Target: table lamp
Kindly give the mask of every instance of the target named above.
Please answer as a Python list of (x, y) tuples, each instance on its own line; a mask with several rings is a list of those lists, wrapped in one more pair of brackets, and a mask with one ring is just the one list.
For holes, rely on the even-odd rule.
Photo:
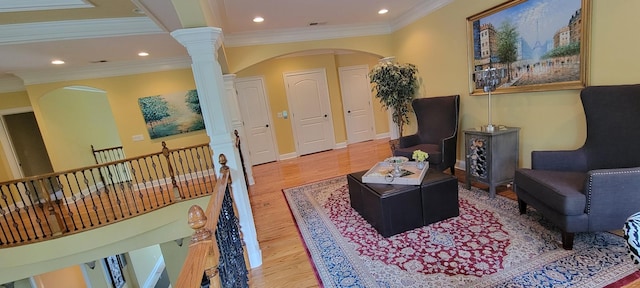
[(486, 127), (486, 131), (490, 133), (494, 131), (494, 127), (492, 123), (492, 111), (491, 96), (491, 92), (496, 90), (501, 81), (501, 78), (496, 68), (490, 68), (492, 67), (476, 72), (479, 86), (483, 87), (483, 91), (488, 93), (488, 123)]

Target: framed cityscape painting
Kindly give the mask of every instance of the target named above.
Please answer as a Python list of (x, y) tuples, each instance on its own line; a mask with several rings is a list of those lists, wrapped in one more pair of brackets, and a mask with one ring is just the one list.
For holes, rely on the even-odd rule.
[(204, 122), (198, 97), (197, 90), (192, 90), (166, 94), (139, 98), (138, 102), (151, 139), (163, 137), (205, 129)]
[(570, 89), (581, 89), (587, 85), (587, 77), (589, 38), (589, 0), (512, 0), (467, 18), (469, 35), (469, 65), (471, 94), (484, 94), (483, 89), (482, 72), (494, 68), (499, 76), (499, 83), (495, 93), (507, 93)]

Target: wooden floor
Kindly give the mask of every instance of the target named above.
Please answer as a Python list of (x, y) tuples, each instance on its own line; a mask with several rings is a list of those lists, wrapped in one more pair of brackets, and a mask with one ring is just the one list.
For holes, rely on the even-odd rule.
[[(392, 154), (387, 139), (351, 144), (347, 148), (307, 155), (293, 159), (269, 163), (252, 167), (255, 183), (249, 189), (249, 195), (256, 226), (259, 244), (262, 252), (263, 262), (261, 266), (250, 271), (250, 287), (320, 287), (318, 281), (281, 189), (283, 189), (368, 169)], [(498, 195), (515, 198), (514, 193), (506, 187), (498, 187)], [(464, 180), (464, 171), (457, 170), (456, 174), (459, 180)]]

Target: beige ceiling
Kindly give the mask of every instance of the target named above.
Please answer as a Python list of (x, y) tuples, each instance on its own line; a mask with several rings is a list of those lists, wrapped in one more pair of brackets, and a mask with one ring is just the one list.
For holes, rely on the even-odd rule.
[[(171, 31), (200, 24), (203, 16), (208, 26), (222, 27), (226, 46), (240, 46), (252, 43), (291, 41), (290, 34), (301, 33), (305, 40), (338, 38), (350, 29), (357, 28), (364, 33), (375, 34), (388, 33), (452, 1), (448, 0), (298, 0), (294, 1), (288, 0), (2, 0), (0, 6), (0, 92), (17, 91), (19, 86), (26, 84), (115, 75), (122, 72), (137, 73), (190, 66), (187, 51), (169, 35)], [(67, 64), (56, 66), (49, 63), (56, 58), (64, 59)], [(264, 23), (257, 24), (250, 21), (255, 16), (265, 17)], [(386, 16), (375, 13), (382, 7), (391, 10)], [(94, 7), (64, 9), (70, 4)], [(150, 56), (143, 58), (136, 55), (140, 51), (148, 51)], [(28, 5), (45, 5), (39, 9)], [(29, 11), (14, 11), (23, 8)], [(310, 26), (313, 21), (319, 25)]]

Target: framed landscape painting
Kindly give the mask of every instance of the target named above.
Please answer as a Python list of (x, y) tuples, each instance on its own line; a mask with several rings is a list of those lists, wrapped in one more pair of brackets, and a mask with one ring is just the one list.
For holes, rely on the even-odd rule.
[(483, 70), (495, 69), (499, 76), (499, 85), (494, 93), (507, 93), (570, 89), (581, 89), (587, 85), (589, 13), (589, 0), (512, 0), (467, 18), (469, 35), (469, 65), (471, 94), (484, 94), (480, 75)]
[(138, 102), (151, 139), (163, 137), (205, 129), (204, 122), (198, 97), (197, 90), (192, 90), (160, 95), (139, 98)]

